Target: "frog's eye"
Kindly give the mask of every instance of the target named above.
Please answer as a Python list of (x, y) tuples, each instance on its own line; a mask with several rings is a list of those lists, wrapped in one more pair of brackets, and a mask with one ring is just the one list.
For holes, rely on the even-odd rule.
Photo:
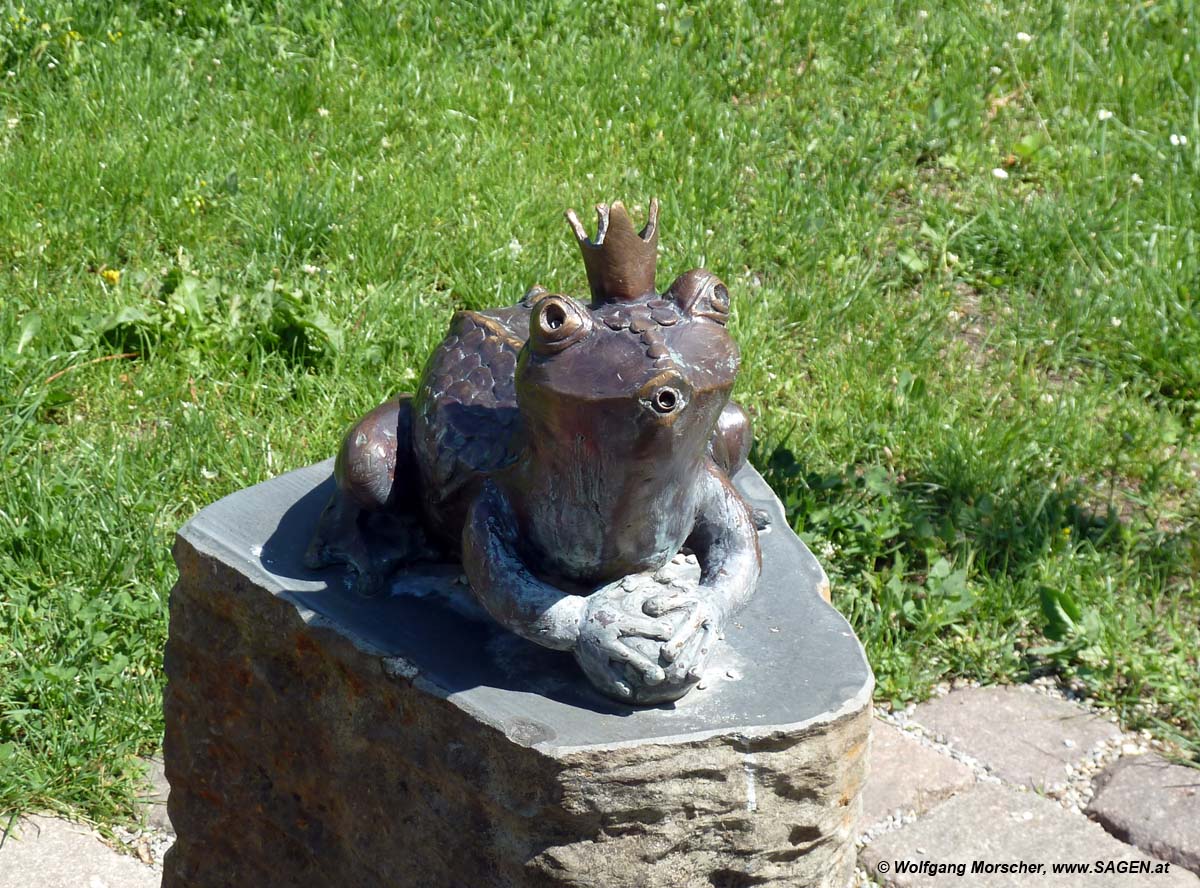
[(682, 396), (677, 390), (669, 386), (663, 386), (653, 393), (650, 399), (650, 405), (657, 412), (664, 415), (674, 412), (682, 403)]
[(659, 375), (645, 384), (639, 393), (639, 401), (658, 418), (669, 423), (674, 421), (674, 417), (684, 409), (689, 399), (690, 389), (686, 382), (674, 372), (668, 372)]
[(728, 289), (720, 279), (705, 269), (694, 269), (681, 275), (673, 282), (666, 295), (674, 300), (683, 313), (691, 317), (704, 317), (723, 325), (727, 324), (730, 308), (730, 297)]
[(591, 330), (591, 317), (576, 301), (564, 296), (549, 295), (541, 298), (535, 305), (530, 321), (530, 344), (534, 351), (546, 355), (556, 354), (586, 336)]

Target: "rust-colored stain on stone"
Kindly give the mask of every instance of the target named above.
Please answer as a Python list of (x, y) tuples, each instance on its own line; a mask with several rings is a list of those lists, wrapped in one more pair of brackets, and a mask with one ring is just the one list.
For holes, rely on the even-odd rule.
[(305, 655), (320, 655), (320, 649), (312, 638), (305, 634), (298, 633), (295, 637), (295, 647), (298, 654)]

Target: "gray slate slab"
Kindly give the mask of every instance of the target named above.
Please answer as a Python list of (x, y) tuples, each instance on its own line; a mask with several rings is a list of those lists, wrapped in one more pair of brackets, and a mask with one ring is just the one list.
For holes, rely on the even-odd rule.
[(1154, 753), (1123, 757), (1100, 774), (1095, 782), (1096, 792), (1086, 812), (1115, 836), (1163, 859), (1172, 861), (1194, 872), (1200, 873), (1200, 770), (1170, 763)]
[(873, 724), (867, 783), (863, 795), (863, 827), (869, 826), (898, 811), (922, 813), (946, 798), (972, 786), (975, 781), (972, 771), (960, 762), (922, 744), (891, 724), (876, 719)]
[(400, 659), (393, 668), (419, 676), (418, 680), (490, 724), (528, 736), (530, 745), (549, 751), (708, 736), (735, 730), (751, 735), (795, 727), (869, 702), (875, 681), (862, 647), (843, 617), (821, 597), (829, 582), (816, 558), (791, 531), (779, 500), (752, 466), (746, 466), (733, 481), (750, 504), (768, 513), (772, 528), (762, 536), (763, 570), (757, 594), (726, 628), (726, 637), (706, 678), (709, 684), (673, 705), (635, 709), (604, 699), (584, 682), (571, 656), (543, 649), (500, 629), (474, 602), (465, 586), (456, 585), (459, 566), (419, 565), (400, 575), (388, 600), (368, 600), (348, 592), (348, 574), (339, 567), (315, 572), (302, 566), (302, 556), (318, 517), (332, 490), (332, 459), (233, 494), (203, 510), (180, 530), (180, 539), (197, 551), (234, 567), (259, 587), (294, 603), (309, 622), (324, 621), (361, 647)]
[[(969, 885), (973, 888), (1010, 888), (1017, 885), (1049, 885), (1055, 888), (1198, 888), (1200, 879), (1180, 867), (1158, 861), (1113, 838), (1093, 822), (1033, 793), (989, 784), (982, 784), (945, 802), (910, 825), (877, 838), (860, 853), (860, 862), (885, 885), (897, 888), (936, 888)], [(1050, 874), (1052, 863), (1095, 863), (1099, 861), (1116, 861), (1135, 866), (1170, 867), (1166, 873), (1101, 873)], [(991, 864), (1044, 864), (1045, 875), (1025, 875), (1009, 872), (971, 873), (975, 860)], [(934, 864), (964, 864), (965, 874), (897, 873), (898, 863), (920, 865), (924, 860), (926, 868)], [(880, 863), (885, 861), (889, 872), (879, 873)]]
[(44, 816), (32, 816), (19, 822), (0, 848), (0, 888), (159, 888), (160, 875), (149, 867), (104, 845), (87, 827)]
[(913, 715), (914, 721), (944, 738), (945, 742), (977, 759), (999, 778), (1012, 783), (1042, 789), (1067, 782), (1066, 765), (1081, 763), (1098, 743), (1121, 736), (1117, 726), (1069, 702), (1016, 687), (983, 687), (958, 690), (918, 705)]

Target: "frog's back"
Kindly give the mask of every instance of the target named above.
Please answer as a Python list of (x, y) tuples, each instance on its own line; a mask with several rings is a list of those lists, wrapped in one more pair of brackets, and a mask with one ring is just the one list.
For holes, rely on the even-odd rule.
[(514, 386), (517, 356), (528, 335), (529, 308), (520, 305), (486, 312), (462, 311), (455, 313), (444, 341), (430, 354), (415, 395), (413, 423), (413, 449), (420, 476), (423, 507), (427, 524), (445, 543), (456, 544), (466, 509), (486, 476), (512, 463), (518, 456), (519, 417)]

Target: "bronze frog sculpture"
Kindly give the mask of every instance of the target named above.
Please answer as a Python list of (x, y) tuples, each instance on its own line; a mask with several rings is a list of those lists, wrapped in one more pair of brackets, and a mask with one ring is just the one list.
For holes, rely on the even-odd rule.
[[(696, 684), (727, 619), (752, 595), (762, 566), (754, 516), (728, 479), (745, 463), (751, 439), (748, 417), (729, 397), (739, 363), (738, 348), (726, 329), (730, 298), (725, 284), (703, 269), (686, 272), (660, 295), (654, 291), (659, 207), (652, 200), (647, 225), (637, 233), (622, 203), (598, 206), (598, 235), (591, 241), (573, 210), (566, 214), (583, 253), (591, 294), (590, 304), (534, 286), (516, 307), (455, 313), (446, 337), (428, 359), (415, 395), (399, 395), (364, 416), (347, 434), (335, 463), (336, 488), (307, 554), (311, 568), (342, 562), (356, 570), (358, 591), (378, 595), (399, 564), (448, 552), (460, 555), (470, 587), (483, 607), (506, 629), (547, 648), (572, 651), (595, 688), (620, 701), (645, 704), (676, 700)], [(682, 548), (695, 553), (700, 569), (699, 582), (681, 583), (659, 572)]]

